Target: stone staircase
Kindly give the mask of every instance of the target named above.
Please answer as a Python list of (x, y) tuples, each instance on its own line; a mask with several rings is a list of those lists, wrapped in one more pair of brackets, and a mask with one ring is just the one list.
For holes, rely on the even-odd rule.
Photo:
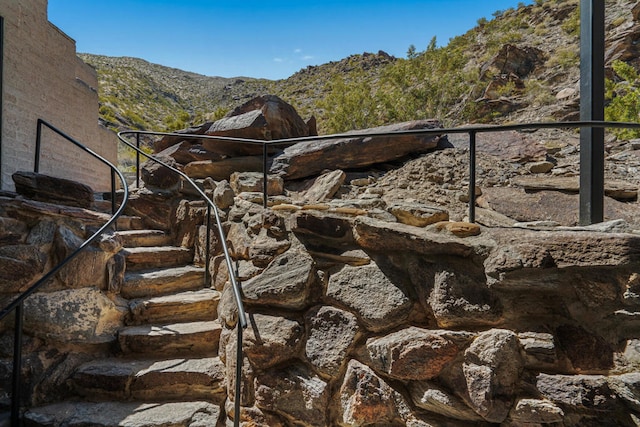
[(117, 354), (104, 359), (93, 360), (78, 367), (69, 380), (75, 395), (74, 400), (31, 409), (25, 414), (25, 426), (128, 426), (145, 427), (168, 426), (214, 426), (223, 424), (222, 407), (226, 398), (225, 367), (217, 355), (221, 329), (216, 313), (219, 296), (217, 291), (204, 287), (204, 268), (192, 265), (193, 255), (190, 249), (171, 246), (170, 238), (163, 231), (134, 229), (120, 232), (127, 254), (125, 282), (120, 295), (130, 301), (127, 325), (118, 332)]

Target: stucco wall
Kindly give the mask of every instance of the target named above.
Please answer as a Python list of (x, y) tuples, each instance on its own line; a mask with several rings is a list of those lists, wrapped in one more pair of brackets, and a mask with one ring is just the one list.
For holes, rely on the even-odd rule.
[[(42, 118), (113, 163), (117, 162), (117, 139), (113, 133), (101, 129), (98, 123), (98, 112), (97, 77), (95, 71), (77, 57), (75, 41), (49, 22), (47, 16), (47, 0), (3, 0), (0, 4), (0, 14), (4, 19), (4, 66), (2, 128), (2, 189), (13, 189), (11, 174), (18, 170), (33, 170), (37, 118)], [(43, 137), (40, 172), (79, 181), (89, 185), (97, 191), (107, 190), (110, 185), (110, 176), (108, 168), (51, 132), (45, 130)]]

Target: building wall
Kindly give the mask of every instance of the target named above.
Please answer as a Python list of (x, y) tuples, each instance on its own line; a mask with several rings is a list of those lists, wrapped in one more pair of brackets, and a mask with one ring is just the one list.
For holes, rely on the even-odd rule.
[[(4, 19), (4, 65), (2, 119), (2, 165), (1, 188), (7, 190), (14, 188), (11, 176), (17, 170), (33, 170), (37, 118), (43, 119), (113, 163), (117, 163), (117, 139), (115, 134), (98, 125), (98, 111), (97, 76), (95, 70), (80, 60), (76, 54), (75, 42), (47, 20), (47, 0), (1, 0), (0, 5), (0, 14)], [(110, 173), (108, 167), (95, 160), (78, 148), (48, 130), (43, 130), (40, 173), (76, 180), (89, 185), (97, 191), (104, 191), (110, 188)]]

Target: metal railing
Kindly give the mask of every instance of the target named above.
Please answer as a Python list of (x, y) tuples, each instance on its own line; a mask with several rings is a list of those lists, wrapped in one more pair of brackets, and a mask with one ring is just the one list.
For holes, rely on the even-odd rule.
[[(109, 167), (111, 171), (112, 197), (112, 217), (69, 255), (40, 279), (17, 297), (13, 301), (0, 311), (0, 321), (13, 312), (15, 313), (14, 332), (11, 401), (11, 426), (18, 426), (20, 418), (21, 376), (22, 364), (22, 346), (24, 313), (23, 306), (24, 301), (50, 280), (65, 266), (86, 248), (94, 242), (108, 229), (112, 226), (123, 211), (128, 199), (128, 191), (124, 177), (117, 168), (104, 158), (66, 134), (43, 120), (37, 119), (37, 133), (34, 172), (38, 172), (42, 137), (42, 128), (46, 127)], [(119, 208), (115, 210), (115, 179), (116, 173), (120, 179), (124, 190), (123, 201)]]
[[(468, 220), (472, 223), (476, 221), (475, 204), (476, 194), (475, 190), (477, 177), (476, 161), (477, 135), (483, 133), (490, 133), (508, 131), (532, 131), (542, 129), (571, 129), (594, 128), (640, 129), (640, 123), (603, 121), (571, 121), (569, 122), (548, 122), (496, 125), (478, 125), (453, 128), (437, 128), (406, 130), (387, 132), (367, 132), (347, 133), (317, 136), (302, 137), (269, 141), (229, 137), (174, 133), (162, 133), (161, 135), (180, 137), (184, 139), (195, 139), (202, 140), (206, 139), (257, 145), (262, 145), (263, 166), (263, 207), (267, 208), (268, 200), (268, 147), (273, 146), (288, 145), (303, 142), (372, 137), (407, 136), (461, 134), (467, 134), (469, 138), (469, 157)], [(160, 135), (160, 133), (136, 131), (137, 134)], [(597, 185), (605, 186), (602, 182)], [(139, 158), (136, 162), (139, 166)]]

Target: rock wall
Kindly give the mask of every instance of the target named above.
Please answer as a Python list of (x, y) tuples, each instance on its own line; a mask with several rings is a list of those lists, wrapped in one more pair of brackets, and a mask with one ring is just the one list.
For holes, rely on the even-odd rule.
[(234, 399), (241, 399), (243, 425), (248, 426), (526, 426), (637, 426), (640, 407), (640, 279), (640, 236), (628, 232), (620, 220), (591, 227), (556, 227), (553, 231), (527, 228), (482, 228), (466, 223), (442, 222), (442, 212), (408, 203), (390, 207), (373, 195), (360, 200), (333, 200), (322, 203), (277, 204), (266, 209), (251, 201), (253, 193), (240, 193), (225, 214), (231, 251), (239, 261), (239, 274), (250, 325), (244, 334), (241, 396), (235, 396), (237, 313), (224, 264), (218, 256), (210, 266), (214, 284), (223, 293), (217, 313), (224, 326), (219, 353), (228, 371), (227, 415), (232, 419)]
[[(25, 402), (52, 401), (65, 394), (65, 379), (80, 362), (106, 351), (115, 338), (129, 307), (116, 296), (124, 276), (124, 257), (120, 251), (122, 244), (118, 235), (107, 233), (63, 268), (38, 292), (24, 302), (24, 347), (23, 398)], [(74, 251), (99, 227), (108, 221), (110, 216), (80, 208), (68, 207), (18, 198), (0, 197), (0, 307), (4, 308), (20, 293), (27, 289)], [(0, 404), (5, 404), (11, 383), (14, 315), (11, 314), (0, 322)]]

